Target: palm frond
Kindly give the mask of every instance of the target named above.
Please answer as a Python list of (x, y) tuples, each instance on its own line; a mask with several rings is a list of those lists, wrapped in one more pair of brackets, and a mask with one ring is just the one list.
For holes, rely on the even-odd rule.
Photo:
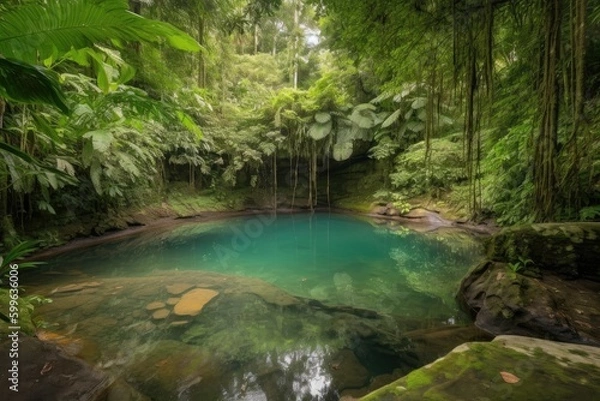
[(26, 103), (46, 103), (55, 106), (65, 113), (69, 110), (57, 79), (54, 78), (52, 72), (44, 68), (28, 64), (15, 60), (11, 60), (0, 57), (0, 96), (10, 100)]
[(172, 47), (188, 51), (198, 51), (202, 48), (191, 36), (167, 23), (146, 19), (127, 10), (126, 2), (119, 0), (50, 0), (44, 3), (32, 3), (15, 7), (0, 14), (0, 53), (6, 57), (18, 59), (34, 64), (39, 58), (44, 59), (52, 55), (69, 51), (72, 47), (81, 48), (92, 44), (111, 40), (126, 41), (160, 42), (164, 40)]

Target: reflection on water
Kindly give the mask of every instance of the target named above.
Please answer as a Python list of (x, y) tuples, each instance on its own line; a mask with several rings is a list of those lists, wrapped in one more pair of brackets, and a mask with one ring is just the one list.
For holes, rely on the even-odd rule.
[[(467, 236), (422, 235), (408, 230), (391, 231), (347, 216), (318, 215), (260, 216), (202, 224), (187, 224), (169, 232), (156, 232), (77, 251), (52, 260), (46, 273), (70, 273), (31, 276), (32, 290), (53, 296), (54, 303), (38, 308), (39, 317), (49, 323), (45, 335), (48, 340), (60, 343), (77, 355), (120, 378), (151, 399), (224, 401), (243, 400), (289, 401), (338, 400), (342, 394), (359, 395), (428, 362), (440, 355), (413, 342), (405, 333), (416, 330), (448, 327), (465, 321), (451, 298), (458, 282), (480, 255), (479, 246)], [(218, 294), (196, 315), (179, 315), (175, 310), (184, 295), (196, 288), (209, 288)], [(438, 349), (446, 351), (458, 343), (450, 341)]]

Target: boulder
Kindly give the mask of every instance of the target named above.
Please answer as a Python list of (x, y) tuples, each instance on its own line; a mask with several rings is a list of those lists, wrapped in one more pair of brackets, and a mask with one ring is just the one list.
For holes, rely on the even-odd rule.
[(488, 343), (466, 343), (456, 348), (446, 356), (426, 366), (416, 370), (396, 381), (362, 398), (361, 401), (481, 400), (500, 400), (527, 401), (541, 399), (548, 401), (562, 401), (566, 400), (591, 401), (596, 400), (600, 391), (600, 349), (595, 347), (562, 343), (517, 336), (500, 336)]
[[(5, 400), (23, 401), (40, 400), (51, 401), (74, 400), (96, 401), (105, 400), (105, 394), (113, 380), (106, 374), (96, 369), (79, 359), (67, 355), (59, 346), (41, 341), (33, 337), (21, 335), (19, 341), (19, 355), (18, 392), (13, 392), (9, 387), (9, 371), (4, 368), (0, 370), (0, 379), (3, 383), (0, 387), (0, 399)], [(10, 341), (5, 341), (0, 346), (0, 356), (3, 368), (8, 366), (8, 357), (11, 346)]]
[(586, 278), (600, 282), (600, 223), (588, 222), (579, 222), (577, 223), (555, 223), (535, 224), (506, 228), (490, 238), (487, 243), (487, 254), (491, 260), (509, 263), (521, 263), (529, 258), (533, 262), (532, 266), (543, 271), (554, 272), (571, 279), (576, 278)]
[(600, 345), (600, 283), (587, 280), (565, 281), (556, 276), (547, 275), (542, 278), (528, 277), (512, 271), (507, 264), (497, 262), (487, 261), (482, 263), (476, 268), (462, 281), (457, 298), (463, 309), (469, 312), (474, 317), (476, 326), (493, 335), (506, 334), (522, 335), (561, 341), (595, 344)]

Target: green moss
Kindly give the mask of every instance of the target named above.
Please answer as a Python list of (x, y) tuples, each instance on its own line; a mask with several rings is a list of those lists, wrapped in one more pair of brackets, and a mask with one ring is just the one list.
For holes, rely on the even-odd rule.
[(425, 386), (431, 384), (433, 381), (433, 377), (430, 376), (427, 371), (423, 369), (419, 369), (412, 372), (406, 377), (407, 388), (411, 390)]
[(569, 353), (585, 357), (588, 357), (589, 355), (588, 353), (582, 350), (574, 349), (569, 349), (568, 351)]
[[(395, 382), (363, 398), (364, 401), (400, 401), (470, 399), (510, 399), (516, 401), (538, 399), (543, 395), (543, 399), (557, 401), (566, 399), (595, 400), (600, 389), (600, 369), (592, 365), (571, 363), (569, 366), (559, 363), (558, 359), (544, 352), (539, 348), (535, 349), (532, 356), (503, 347), (500, 343), (471, 343), (468, 351), (451, 353), (442, 360), (427, 368), (422, 368)], [(508, 372), (518, 377), (521, 382), (514, 384), (505, 383), (499, 372)], [(407, 387), (400, 398), (398, 388)]]

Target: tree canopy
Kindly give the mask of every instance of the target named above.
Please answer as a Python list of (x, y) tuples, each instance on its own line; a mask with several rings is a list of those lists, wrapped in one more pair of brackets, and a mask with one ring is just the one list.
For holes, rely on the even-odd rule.
[[(353, 192), (366, 200), (404, 203), (425, 197), (450, 205), (474, 220), (492, 216), (502, 224), (557, 220), (591, 220), (600, 218), (600, 162), (597, 103), (600, 4), (594, 0), (421, 0), (417, 1), (299, 0), (109, 0), (4, 1), (0, 18), (0, 166), (0, 207), (5, 237), (15, 236), (40, 217), (72, 222), (84, 216), (112, 212), (160, 198), (181, 181), (193, 191), (227, 199), (239, 190), (264, 193), (271, 208), (283, 202), (302, 207), (336, 205), (340, 192)], [(363, 188), (344, 180), (342, 172), (363, 167)]]

